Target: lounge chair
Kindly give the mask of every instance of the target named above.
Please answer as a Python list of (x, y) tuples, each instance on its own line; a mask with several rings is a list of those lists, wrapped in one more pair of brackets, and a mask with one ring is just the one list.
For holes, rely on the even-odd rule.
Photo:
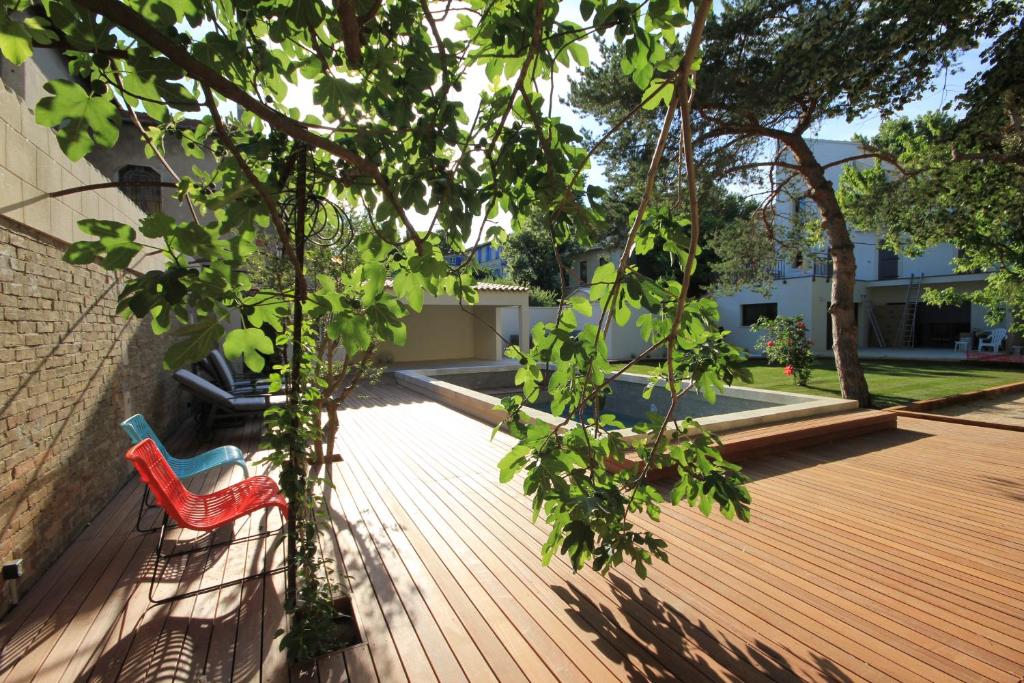
[[(180, 479), (186, 479), (222, 465), (234, 465), (241, 467), (244, 477), (249, 477), (249, 470), (241, 449), (230, 445), (217, 447), (190, 458), (184, 459), (173, 457), (142, 415), (136, 414), (122, 422), (121, 426), (135, 445), (148, 438), (153, 441), (176, 476)], [(144, 491), (135, 529), (143, 533), (154, 531), (159, 527), (142, 528), (142, 518), (147, 508), (152, 506), (147, 500), (148, 494)]]
[(269, 392), (270, 380), (262, 379), (240, 379), (236, 377), (229, 362), (220, 350), (214, 349), (206, 359), (214, 377), (221, 388), (234, 395), (246, 395), (265, 394)]
[(172, 374), (173, 378), (196, 397), (208, 405), (211, 409), (206, 419), (207, 426), (212, 426), (215, 420), (222, 415), (235, 416), (243, 416), (261, 414), (272, 405), (283, 404), (287, 398), (283, 395), (237, 395), (230, 393), (190, 371), (179, 369)]
[(1007, 336), (1008, 332), (1006, 328), (993, 328), (990, 332), (987, 338), (980, 339), (978, 345), (978, 351), (985, 351), (987, 349), (993, 352), (997, 352), (1001, 347)]
[(205, 532), (212, 532), (254, 512), (276, 507), (285, 520), (289, 514), (288, 505), (276, 482), (269, 477), (257, 475), (209, 494), (199, 495), (189, 492), (167, 463), (155, 442), (148, 438), (129, 448), (126, 457), (138, 471), (143, 482), (152, 492), (157, 503), (164, 511), (149, 590), (150, 602), (161, 604), (214, 591), (252, 579), (283, 571), (284, 567), (263, 571), (217, 585), (158, 599), (154, 598), (154, 589), (160, 573), (162, 562), (169, 558), (268, 536), (273, 532), (266, 530), (240, 538), (167, 553), (162, 551), (169, 520), (173, 520), (178, 527)]

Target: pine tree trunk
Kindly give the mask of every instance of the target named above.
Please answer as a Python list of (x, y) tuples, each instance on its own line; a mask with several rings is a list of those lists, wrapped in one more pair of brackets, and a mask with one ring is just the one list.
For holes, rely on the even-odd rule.
[(871, 399), (858, 352), (858, 329), (855, 314), (854, 291), (856, 276), (856, 266), (854, 248), (844, 216), (838, 202), (833, 185), (827, 178), (823, 169), (802, 137), (796, 136), (786, 141), (801, 168), (800, 172), (809, 188), (809, 195), (817, 205), (822, 216), (823, 226), (829, 239), (833, 271), (831, 298), (829, 309), (833, 333), (833, 352), (843, 398), (857, 400), (861, 407), (870, 407)]

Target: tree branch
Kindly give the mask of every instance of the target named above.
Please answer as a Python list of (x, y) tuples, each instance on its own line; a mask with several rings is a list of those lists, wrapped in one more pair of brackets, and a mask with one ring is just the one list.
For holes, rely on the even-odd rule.
[(140, 14), (129, 7), (115, 0), (72, 0), (79, 7), (101, 15), (137, 38), (147, 43), (184, 70), (189, 77), (224, 96), (270, 124), (272, 128), (312, 147), (322, 149), (343, 160), (372, 179), (392, 206), (406, 229), (408, 238), (420, 246), (422, 241), (381, 169), (342, 144), (314, 133), (303, 123), (283, 114), (254, 97), (214, 68), (192, 56), (181, 43), (163, 34)]
[(132, 187), (157, 187), (178, 188), (177, 184), (163, 181), (114, 181), (110, 182), (89, 184), (47, 193), (47, 198), (56, 198), (82, 192), (102, 189)]
[[(165, 157), (153, 141), (151, 136), (142, 124), (136, 112), (125, 101), (125, 107), (130, 117), (146, 144), (161, 163), (165, 169), (176, 181), (180, 183), (180, 177), (170, 165), (167, 161)], [(187, 193), (184, 194), (185, 201), (195, 222), (199, 225), (200, 221), (195, 206)], [(122, 99), (124, 98), (125, 89), (123, 81), (119, 73), (115, 71), (114, 75), (117, 85), (120, 90)]]
[(334, 0), (334, 7), (341, 23), (342, 31), (342, 40), (349, 67), (358, 68), (361, 63), (361, 41), (360, 37), (361, 25), (355, 9), (355, 3), (351, 0)]
[(206, 100), (206, 104), (211, 114), (218, 137), (231, 154), (241, 170), (260, 197), (267, 209), (284, 252), (289, 261), (297, 270), (300, 266), (298, 258), (291, 241), (288, 228), (278, 210), (277, 203), (273, 198), (264, 184), (259, 180), (250, 166), (245, 160), (231, 138), (217, 110), (216, 102), (208, 86), (201, 83)]

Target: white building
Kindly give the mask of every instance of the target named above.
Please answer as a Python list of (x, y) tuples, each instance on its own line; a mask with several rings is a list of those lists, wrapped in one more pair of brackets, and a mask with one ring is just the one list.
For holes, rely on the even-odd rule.
[[(915, 258), (894, 254), (879, 244), (879, 235), (858, 231), (850, 225), (857, 269), (854, 296), (861, 348), (928, 348), (953, 350), (955, 342), (965, 335), (975, 334), (970, 347), (976, 349), (976, 334), (988, 331), (984, 307), (973, 305), (931, 307), (919, 302), (921, 290), (932, 287), (953, 287), (964, 290), (978, 289), (984, 285), (986, 273), (954, 274), (952, 259), (958, 254), (955, 246), (944, 244), (931, 248)], [(804, 254), (798, 263), (778, 262), (771, 291), (767, 296), (753, 290), (743, 290), (733, 295), (717, 297), (723, 327), (732, 331), (731, 342), (752, 351), (758, 335), (749, 328), (761, 316), (804, 316), (816, 354), (831, 354), (832, 335), (828, 307), (831, 295), (831, 263), (824, 245), (819, 254)], [(804, 190), (802, 178), (790, 181), (793, 196), (780, 195), (776, 219), (783, 225), (800, 211), (817, 210), (811, 200), (800, 197)], [(809, 142), (819, 161), (826, 164), (859, 154), (862, 149), (854, 142), (814, 140)], [(826, 169), (827, 178), (838, 188), (842, 164)], [(859, 160), (856, 164), (873, 164), (872, 160)]]

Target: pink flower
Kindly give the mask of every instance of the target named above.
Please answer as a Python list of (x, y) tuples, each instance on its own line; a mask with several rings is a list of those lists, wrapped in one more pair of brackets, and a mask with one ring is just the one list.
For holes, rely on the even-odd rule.
[(774, 341), (769, 341), (766, 343), (766, 347), (770, 348), (774, 346)]
[(794, 367), (791, 365), (787, 365), (784, 369), (784, 374), (788, 376), (792, 376), (794, 373)]
[(805, 329), (806, 327), (805, 323), (801, 322), (797, 322), (796, 325), (797, 328), (801, 329)]

